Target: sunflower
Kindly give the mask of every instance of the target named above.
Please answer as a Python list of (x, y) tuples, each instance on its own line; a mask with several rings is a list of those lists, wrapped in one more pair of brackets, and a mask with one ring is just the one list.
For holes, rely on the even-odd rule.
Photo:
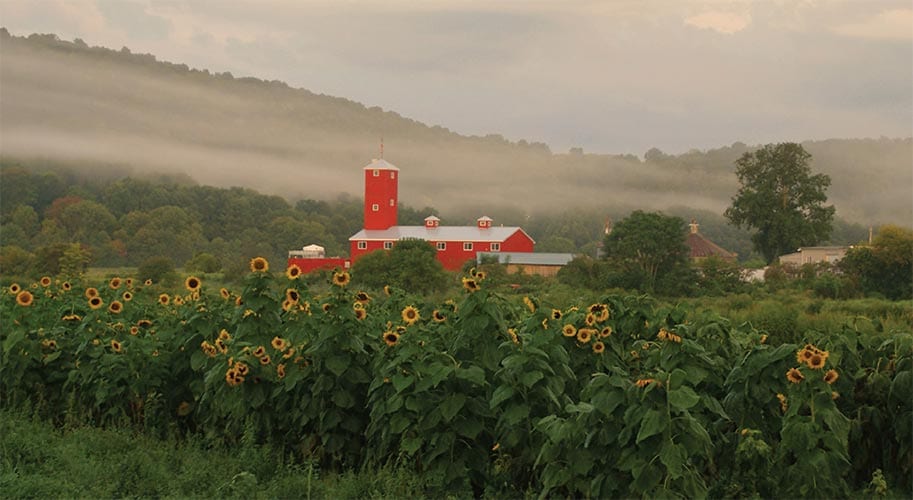
[(819, 352), (813, 352), (809, 358), (807, 364), (810, 368), (815, 369), (821, 369), (825, 366), (826, 357), (823, 353)]
[(384, 285), (383, 290), (385, 294), (385, 295), (389, 296), (392, 295), (392, 288), (388, 285)]
[(249, 372), (249, 366), (242, 362), (239, 362), (234, 365), (234, 367), (241, 376), (246, 376)]
[(639, 379), (635, 381), (635, 385), (640, 388), (643, 388), (647, 386), (652, 383), (656, 383), (658, 387), (661, 384), (652, 378), (646, 378), (644, 379)]
[(18, 294), (21, 290), (21, 286), (16, 283), (14, 283), (9, 286), (9, 292), (12, 294)]
[(765, 344), (768, 338), (768, 335), (764, 334), (762, 334), (760, 338), (760, 344)]
[(222, 299), (226, 300), (230, 298), (230, 293), (228, 289), (223, 287), (220, 290), (220, 295)]
[(331, 308), (331, 304), (329, 303), (323, 303), (321, 307), (324, 312), (327, 313), (329, 312)]
[(809, 344), (807, 345), (798, 351), (797, 350), (796, 358), (798, 363), (808, 363), (808, 360), (811, 358), (815, 351), (815, 348)]
[(271, 364), (271, 359), (269, 355), (265, 355), (260, 358), (260, 364), (265, 366)]
[(91, 309), (96, 310), (100, 308), (104, 305), (103, 301), (100, 297), (96, 296), (90, 298), (88, 302)]
[(241, 296), (237, 296), (235, 301), (235, 305), (238, 307), (242, 306), (244, 303)]
[(562, 334), (566, 337), (575, 337), (577, 334), (577, 330), (575, 326), (571, 324), (565, 324), (562, 329)]
[(65, 291), (70, 291), (72, 287), (72, 285), (67, 281), (66, 281), (62, 283), (61, 288)]
[(97, 289), (93, 287), (90, 287), (85, 290), (85, 297), (88, 299), (98, 296), (99, 293)]
[(148, 327), (152, 326), (152, 321), (147, 319), (141, 319), (137, 321), (137, 326), (142, 327)]
[(300, 295), (298, 291), (290, 288), (286, 290), (285, 294), (286, 300), (296, 305), (300, 299)]
[(75, 314), (70, 314), (63, 316), (61, 319), (64, 321), (79, 321), (82, 319), (79, 315)]
[(408, 325), (412, 325), (420, 319), (420, 315), (418, 309), (411, 305), (404, 307), (401, 313), (401, 316), (404, 322)]
[(463, 288), (471, 293), (479, 290), (480, 288), (476, 280), (471, 278), (467, 278), (463, 277), (462, 280), (462, 284)]
[(536, 304), (528, 296), (524, 296), (523, 299), (524, 304), (525, 304), (530, 311), (530, 312), (534, 313), (536, 310)]
[(401, 335), (406, 333), (407, 332), (407, 328), (405, 326), (399, 325), (395, 327), (396, 334), (397, 333)]
[(611, 336), (613, 332), (613, 330), (611, 326), (605, 326), (600, 330), (599, 334), (601, 338), (605, 338)]
[(127, 291), (125, 291), (122, 296), (123, 300), (126, 302), (128, 302), (132, 300), (133, 296), (131, 292)]
[(786, 375), (787, 380), (792, 383), (797, 384), (804, 380), (804, 377), (801, 372), (798, 368), (791, 368)]
[(383, 339), (386, 344), (391, 347), (396, 345), (398, 341), (400, 336), (398, 333), (392, 331), (388, 331), (383, 334)]
[(519, 338), (515, 329), (513, 328), (509, 328), (508, 331), (509, 336), (510, 335), (511, 339), (514, 344), (519, 344)]
[(302, 273), (301, 268), (296, 264), (292, 264), (288, 266), (285, 274), (289, 280), (294, 280), (298, 278)]
[(487, 275), (488, 274), (484, 271), (479, 271), (475, 273), (475, 277), (478, 281), (482, 281), (486, 279)]
[(552, 309), (550, 317), (555, 320), (559, 320), (561, 319), (563, 315), (561, 310), (557, 309)]
[(257, 272), (264, 273), (268, 271), (269, 267), (268, 261), (262, 257), (256, 257), (250, 260), (250, 268), (251, 272)]
[(56, 340), (50, 339), (48, 340), (44, 340), (41, 342), (42, 346), (50, 350), (56, 350), (58, 346)]
[(781, 411), (785, 413), (787, 411), (788, 407), (787, 400), (786, 396), (781, 393), (777, 393), (776, 396), (780, 404), (781, 410)]
[(296, 348), (292, 347), (288, 347), (290, 348), (283, 354), (282, 358), (284, 359), (288, 359), (292, 357), (295, 353), (296, 352)]
[(596, 322), (596, 316), (592, 313), (587, 313), (585, 317), (585, 321), (584, 321), (587, 326), (593, 326)]
[(228, 347), (222, 339), (216, 339), (215, 342), (215, 346), (218, 351), (223, 355), (228, 353)]
[(135, 326), (131, 326), (129, 330), (129, 333), (133, 336), (134, 336), (138, 335), (139, 331), (139, 327)]
[(432, 318), (434, 321), (438, 323), (442, 323), (446, 321), (446, 316), (439, 310), (434, 310), (432, 314)]
[(225, 329), (221, 329), (218, 335), (218, 339), (225, 341), (230, 341), (232, 338), (229, 332)]
[(288, 346), (287, 341), (281, 337), (275, 336), (271, 341), (271, 346), (275, 349), (279, 351), (284, 351)]
[(595, 330), (588, 328), (580, 328), (577, 333), (577, 340), (582, 343), (589, 343)]
[(112, 301), (107, 310), (113, 314), (118, 314), (123, 310), (123, 306), (121, 302), (114, 300), (116, 301)]
[(833, 369), (826, 371), (824, 378), (824, 381), (830, 385), (831, 385), (835, 382), (836, 382), (839, 377), (839, 375), (837, 371)]
[(354, 310), (356, 319), (360, 321), (365, 319), (367, 315), (367, 311), (363, 308), (359, 308)]
[(280, 379), (284, 378), (286, 374), (285, 369), (285, 364), (278, 364), (277, 367), (277, 377)]
[(236, 368), (230, 368), (226, 373), (225, 378), (228, 385), (233, 387), (239, 385), (244, 382), (244, 375)]
[(116, 353), (121, 353), (122, 351), (122, 344), (118, 341), (114, 339), (113, 338), (110, 342), (110, 343), (112, 350)]
[(597, 354), (601, 354), (605, 349), (605, 344), (601, 341), (597, 341), (593, 343), (592, 348), (593, 352)]
[(345, 271), (335, 271), (332, 276), (332, 283), (337, 286), (341, 287), (345, 287), (351, 281), (351, 277), (349, 273)]
[(667, 340), (672, 341), (670, 342), (681, 343), (682, 341), (682, 337), (676, 334), (672, 333), (668, 333), (667, 338)]
[(180, 296), (176, 295), (173, 299), (173, 303), (176, 305), (183, 305), (184, 303), (184, 299)]
[(258, 346), (252, 353), (252, 355), (258, 358), (263, 357), (266, 353), (266, 349), (262, 346)]
[(548, 329), (548, 318), (544, 318), (541, 323), (543, 329)]
[(183, 417), (189, 415), (193, 407), (191, 403), (184, 401), (179, 404), (176, 411), (177, 416)]
[(187, 290), (191, 292), (198, 292), (201, 287), (201, 283), (200, 279), (194, 276), (190, 276), (186, 278), (184, 285)]
[(134, 283), (134, 282), (133, 278), (126, 278), (124, 281), (127, 288), (132, 288)]
[(286, 298), (283, 302), (282, 305), (282, 309), (287, 312), (289, 312), (293, 310), (295, 305), (295, 303), (291, 301)]
[(160, 304), (164, 305), (168, 305), (170, 301), (170, 298), (168, 294), (162, 293), (161, 295), (160, 293), (158, 300)]
[(144, 281), (144, 285), (147, 286), (151, 286), (153, 284), (153, 280), (151, 279), (147, 279)]
[(30, 291), (24, 290), (26, 291), (20, 291), (16, 296), (16, 300), (17, 304), (21, 306), (26, 307), (30, 306), (34, 302), (34, 297)]
[(113, 277), (109, 282), (109, 287), (112, 289), (117, 289), (121, 287), (122, 282), (121, 278), (117, 277)]
[(361, 304), (366, 304), (370, 302), (371, 298), (367, 293), (363, 291), (360, 291), (355, 294), (355, 301)]
[(204, 340), (200, 345), (201, 349), (208, 357), (212, 358), (216, 356), (217, 352), (215, 346)]

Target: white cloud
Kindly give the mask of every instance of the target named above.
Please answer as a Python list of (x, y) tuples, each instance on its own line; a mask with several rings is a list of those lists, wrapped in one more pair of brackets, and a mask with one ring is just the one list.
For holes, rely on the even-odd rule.
[(743, 30), (751, 23), (751, 17), (746, 14), (739, 14), (730, 12), (708, 11), (684, 19), (684, 24), (701, 29), (710, 29), (725, 34), (733, 34)]
[(839, 34), (852, 37), (898, 40), (913, 40), (913, 9), (894, 9), (881, 12), (858, 23), (851, 23), (835, 26), (832, 30)]

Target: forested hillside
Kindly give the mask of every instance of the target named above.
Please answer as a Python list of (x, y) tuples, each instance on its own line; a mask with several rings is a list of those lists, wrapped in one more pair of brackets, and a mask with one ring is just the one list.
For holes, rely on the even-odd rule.
[[(688, 219), (698, 216), (706, 233), (711, 219), (719, 217), (738, 187), (732, 162), (755, 145), (740, 144), (670, 156), (655, 149), (636, 155), (589, 154), (579, 150), (558, 154), (542, 143), (510, 142), (498, 135), (464, 137), (439, 126), (429, 126), (381, 109), (272, 82), (159, 61), (152, 55), (90, 46), (81, 40), (62, 41), (53, 35), (11, 36), (4, 28), (0, 33), (0, 152), (4, 164), (28, 168), (60, 166), (106, 178), (165, 176), (217, 187), (240, 186), (292, 200), (309, 199), (331, 202), (346, 193), (354, 199), (361, 195), (361, 167), (378, 154), (379, 138), (384, 137), (387, 158), (403, 170), (399, 199), (413, 207), (433, 206), (456, 219), (472, 219), (484, 213), (506, 223), (519, 221), (533, 228), (558, 214), (577, 210), (573, 223), (588, 227), (589, 238), (553, 232), (580, 248), (597, 239), (606, 217), (618, 218), (634, 209), (665, 210)], [(911, 224), (910, 187), (913, 183), (913, 139), (878, 138), (803, 142), (812, 157), (812, 169), (831, 176), (829, 196), (840, 218), (864, 225), (887, 223)], [(350, 218), (327, 231), (346, 230), (358, 222)], [(172, 203), (186, 211), (196, 211), (184, 198)], [(265, 212), (252, 212), (265, 231)], [(729, 247), (745, 256), (745, 248), (732, 241)], [(123, 216), (116, 206), (108, 206), (115, 218)], [(198, 218), (214, 216), (197, 211)]]

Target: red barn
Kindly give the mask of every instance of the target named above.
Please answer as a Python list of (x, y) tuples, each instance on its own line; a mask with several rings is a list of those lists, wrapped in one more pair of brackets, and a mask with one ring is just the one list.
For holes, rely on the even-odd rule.
[(533, 252), (535, 241), (519, 227), (493, 226), (490, 218), (485, 216), (478, 218), (476, 226), (441, 226), (439, 218), (432, 216), (426, 217), (424, 226), (398, 226), (397, 222), (399, 169), (383, 159), (375, 160), (365, 167), (364, 228), (350, 238), (352, 263), (368, 252), (392, 248), (397, 240), (411, 238), (427, 240), (436, 247), (438, 259), (447, 270), (459, 270), (466, 261), (476, 259), (477, 252)]

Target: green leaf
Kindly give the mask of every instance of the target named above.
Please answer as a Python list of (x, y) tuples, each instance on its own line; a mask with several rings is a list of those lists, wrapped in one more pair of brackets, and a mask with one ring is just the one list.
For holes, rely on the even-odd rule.
[(525, 404), (513, 404), (505, 411), (502, 417), (507, 425), (513, 425), (528, 417), (529, 413), (529, 406)]
[(513, 388), (507, 385), (503, 385), (498, 387), (494, 392), (491, 399), (490, 404), (490, 408), (495, 408), (503, 402), (513, 396), (515, 392)]
[(388, 428), (391, 434), (401, 434), (411, 423), (409, 419), (402, 415), (394, 415), (391, 419)]
[(453, 424), (453, 428), (461, 435), (474, 440), (476, 437), (483, 429), (482, 425), (476, 417), (472, 417), (470, 418), (463, 418), (459, 419)]
[(349, 392), (345, 390), (339, 390), (333, 394), (332, 400), (335, 404), (341, 408), (347, 409), (354, 406), (355, 400)]
[(697, 404), (700, 400), (700, 396), (695, 393), (694, 390), (687, 386), (683, 386), (679, 388), (668, 392), (668, 398), (670, 405), (680, 410), (685, 410), (690, 408)]
[(675, 388), (680, 387), (687, 378), (687, 373), (682, 368), (677, 368), (672, 371), (669, 377), (669, 385), (668, 389), (671, 390)]
[(407, 375), (397, 374), (392, 377), (392, 382), (395, 389), (397, 393), (401, 392), (412, 384), (414, 377)]
[(423, 443), (423, 439), (418, 436), (403, 439), (400, 446), (401, 449), (410, 455), (415, 453), (419, 449)]
[(447, 397), (440, 406), (440, 410), (445, 422), (450, 422), (453, 418), (465, 404), (466, 398), (465, 394), (453, 394)]
[(668, 425), (665, 413), (658, 410), (649, 410), (645, 415), (641, 423), (638, 434), (635, 442), (638, 443), (652, 436), (660, 433), (664, 431)]
[(457, 377), (474, 383), (477, 385), (485, 385), (486, 380), (485, 377), (485, 373), (483, 369), (477, 366), (470, 366), (469, 368), (461, 369), (456, 372)]
[(544, 377), (544, 374), (540, 371), (537, 370), (524, 373), (520, 378), (521, 383), (528, 388), (531, 388), (533, 385)]
[(335, 376), (340, 377), (345, 372), (349, 364), (349, 360), (348, 356), (342, 355), (335, 355), (337, 356), (332, 356), (326, 359), (325, 365)]
[(661, 461), (665, 466), (670, 476), (675, 479), (682, 475), (682, 469), (687, 460), (687, 453), (682, 445), (673, 443), (667, 440), (664, 444), (659, 456)]

